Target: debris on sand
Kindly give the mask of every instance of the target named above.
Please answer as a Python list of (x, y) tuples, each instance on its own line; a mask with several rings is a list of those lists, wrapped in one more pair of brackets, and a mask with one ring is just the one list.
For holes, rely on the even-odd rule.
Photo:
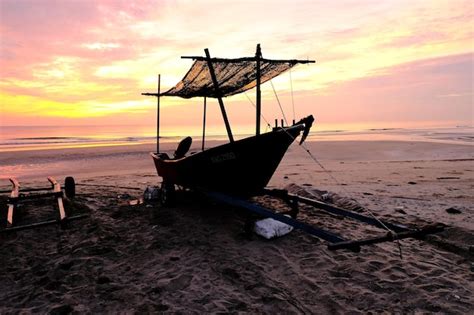
[(453, 214), (461, 214), (462, 212), (460, 208), (456, 207), (451, 207), (449, 209), (448, 207), (445, 211), (448, 213)]

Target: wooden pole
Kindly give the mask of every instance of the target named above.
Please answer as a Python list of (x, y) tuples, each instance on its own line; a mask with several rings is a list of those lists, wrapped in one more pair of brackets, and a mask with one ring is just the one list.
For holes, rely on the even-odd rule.
[[(25, 225), (21, 225), (19, 226), (0, 229), (0, 233), (5, 233), (12, 232), (29, 229), (60, 223), (61, 221), (55, 220), (49, 220), (47, 221), (39, 222)], [(62, 223), (68, 222), (74, 220), (86, 218), (90, 217), (89, 216), (89, 214), (81, 214), (73, 216), (67, 217), (66, 217), (62, 222)]]
[[(244, 57), (242, 58), (211, 58), (211, 61), (216, 62), (237, 63), (239, 63), (245, 61), (250, 61), (255, 62), (257, 58), (253, 57)], [(275, 63), (292, 63), (296, 64), (299, 63), (304, 64), (311, 63), (315, 63), (315, 61), (313, 60), (306, 60), (290, 59), (280, 60), (274, 59), (260, 58), (261, 61)], [(182, 59), (192, 59), (202, 61), (206, 61), (207, 59), (206, 57), (198, 56), (181, 56)]]
[(205, 52), (208, 66), (210, 73), (214, 86), (217, 99), (221, 110), (225, 125), (228, 136), (231, 143), (233, 144), (234, 140), (228, 119), (225, 109), (218, 83), (217, 78), (215, 74), (210, 55), (209, 51), (206, 47)]
[(207, 103), (207, 99), (208, 98), (204, 97), (204, 102), (203, 119), (203, 125), (202, 142), (202, 151), (204, 151), (205, 147), (205, 135), (206, 119)]
[(161, 76), (162, 75), (158, 74), (158, 78), (157, 95), (157, 148), (157, 154), (161, 153), (160, 152), (159, 143), (160, 145), (160, 86)]
[[(11, 227), (14, 224), (13, 219), (14, 211), (17, 203), (11, 202), (8, 203), (7, 222), (7, 227)], [(20, 186), (19, 182), (14, 178), (9, 179), (12, 184), (12, 188), (10, 197), (13, 198), (18, 198), (19, 194)]]
[(255, 58), (256, 58), (256, 135), (260, 135), (260, 127), (261, 107), (261, 92), (260, 88), (261, 82), (260, 63), (261, 53), (261, 48), (259, 43), (257, 46)]
[[(67, 217), (64, 207), (62, 196), (62, 194), (58, 194), (56, 198), (57, 198), (58, 206), (60, 217), (60, 221), (62, 221), (66, 219)], [(53, 188), (53, 191), (56, 193), (60, 193), (61, 191), (61, 187), (59, 183), (52, 177), (47, 177), (48, 181), (52, 184)]]

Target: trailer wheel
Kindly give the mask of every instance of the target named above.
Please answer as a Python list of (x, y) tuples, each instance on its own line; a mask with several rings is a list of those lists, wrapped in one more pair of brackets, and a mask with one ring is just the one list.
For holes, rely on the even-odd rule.
[(161, 205), (170, 207), (174, 205), (175, 203), (175, 185), (166, 181), (165, 181), (161, 183), (160, 194), (160, 201)]
[(75, 181), (73, 177), (70, 176), (65, 178), (65, 183), (64, 188), (66, 197), (69, 199), (73, 199), (75, 196)]

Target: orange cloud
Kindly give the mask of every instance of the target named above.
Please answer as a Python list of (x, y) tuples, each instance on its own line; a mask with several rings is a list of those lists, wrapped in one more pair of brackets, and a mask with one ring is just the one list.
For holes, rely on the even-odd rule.
[[(443, 62), (442, 57), (472, 53), (472, 12), (465, 9), (471, 7), (468, 1), (413, 2), (409, 1), (309, 1), (241, 2), (207, 0), (197, 3), (186, 1), (66, 1), (60, 2), (49, 0), (25, 1), (3, 0), (0, 12), (0, 89), (3, 125), (29, 123), (34, 116), (45, 124), (59, 117), (78, 123), (90, 123), (91, 119), (109, 124), (113, 117), (119, 123), (153, 110), (154, 100), (140, 97), (140, 92), (156, 89), (156, 73), (163, 73), (162, 89), (172, 87), (185, 73), (192, 62), (180, 59), (181, 55), (202, 54), (202, 48), (209, 47), (213, 56), (233, 56), (252, 55), (256, 43), (262, 43), (264, 57), (273, 58), (308, 58), (318, 60), (316, 65), (296, 68), (292, 72), (293, 85), (303, 104), (311, 104), (314, 99), (324, 95), (342, 104), (345, 97), (335, 94), (340, 92), (339, 87), (347, 83), (355, 92), (360, 86), (351, 84), (382, 75), (401, 78), (398, 66), (433, 58), (434, 62)], [(288, 76), (283, 76), (274, 82), (284, 96), (289, 94)], [(435, 73), (426, 74), (417, 70), (414, 78), (432, 82), (438, 80)], [(413, 97), (411, 105), (426, 108), (432, 100)], [(236, 109), (231, 110), (237, 123), (242, 122), (248, 111)], [(405, 91), (412, 78), (406, 77), (393, 90)], [(393, 96), (392, 88), (379, 89), (381, 99)], [(263, 90), (265, 100), (273, 102), (273, 92), (267, 88)], [(248, 101), (244, 97), (227, 100), (230, 106)], [(464, 76), (462, 69), (457, 69), (464, 85), (473, 80)], [(164, 106), (174, 106), (182, 101), (166, 99)], [(432, 91), (432, 85), (419, 87), (426, 95)], [(452, 87), (444, 95), (460, 94)], [(378, 105), (367, 102), (372, 111), (376, 111)], [(439, 97), (439, 102), (448, 102), (448, 97)], [(318, 106), (317, 111), (331, 113), (326, 109)], [(349, 97), (345, 98), (346, 103), (354, 101)], [(360, 119), (355, 112), (351, 119)], [(176, 117), (182, 113), (175, 109)], [(407, 97), (403, 102), (411, 103)]]

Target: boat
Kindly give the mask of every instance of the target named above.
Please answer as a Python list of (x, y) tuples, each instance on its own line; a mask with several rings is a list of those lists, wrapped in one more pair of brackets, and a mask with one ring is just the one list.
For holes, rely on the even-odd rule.
[[(366, 209), (369, 216), (314, 199), (293, 194), (283, 189), (271, 189), (265, 188), (291, 144), (300, 136), (300, 146), (304, 142), (314, 122), (314, 117), (310, 115), (290, 125), (282, 123), (275, 126), (270, 132), (260, 133), (261, 101), (260, 85), (301, 63), (315, 63), (310, 60), (271, 60), (262, 57), (260, 45), (257, 45), (256, 56), (232, 59), (211, 58), (209, 50), (205, 49), (205, 56), (184, 56), (194, 60), (193, 65), (181, 81), (166, 92), (160, 93), (160, 74), (158, 78), (158, 93), (141, 93), (144, 95), (157, 97), (157, 151), (151, 154), (158, 174), (163, 179), (159, 196), (163, 205), (173, 205), (176, 185), (196, 191), (216, 203), (246, 210), (250, 214), (246, 220), (244, 230), (250, 234), (253, 221), (252, 215), (261, 218), (270, 218), (327, 241), (329, 250), (347, 249), (358, 253), (362, 246), (397, 241), (400, 257), (403, 257), (399, 240), (407, 238), (422, 238), (426, 235), (441, 232), (444, 228), (444, 224), (432, 224), (421, 227), (411, 227), (378, 219), (370, 210)], [(191, 137), (184, 138), (172, 156), (159, 150), (160, 120), (160, 99), (163, 95), (187, 98), (204, 97), (204, 107), (202, 149), (200, 152), (188, 154), (192, 141)], [(318, 213), (325, 212), (341, 219), (348, 218), (386, 230), (387, 234), (356, 240), (348, 240), (334, 232), (308, 223), (297, 218), (300, 204), (318, 209)], [(234, 140), (222, 98), (244, 92), (256, 87), (256, 128), (255, 135), (239, 140)], [(217, 98), (230, 142), (205, 150), (206, 97)], [(287, 203), (290, 211), (282, 212), (268, 208), (252, 200), (252, 196), (269, 196)]]
[[(290, 145), (302, 134), (300, 144), (304, 143), (314, 121), (312, 114), (287, 126), (282, 122), (280, 126), (276, 125), (270, 132), (260, 133), (261, 109), (261, 85), (297, 65), (312, 63), (316, 61), (291, 59), (285, 60), (266, 59), (262, 57), (260, 45), (257, 45), (255, 56), (239, 58), (211, 58), (209, 50), (205, 49), (205, 56), (184, 56), (180, 58), (194, 60), (193, 64), (182, 80), (172, 88), (164, 92), (160, 92), (160, 74), (158, 78), (158, 93), (142, 93), (142, 95), (157, 97), (157, 150), (151, 154), (158, 174), (162, 179), (161, 194), (166, 201), (171, 199), (176, 185), (186, 188), (197, 188), (243, 196), (258, 195), (267, 185)], [(204, 106), (202, 150), (188, 155), (192, 142), (192, 137), (183, 138), (172, 156), (159, 150), (160, 115), (160, 98), (165, 96), (187, 98), (204, 97)], [(238, 140), (234, 139), (224, 104), (223, 98), (247, 91), (256, 88), (256, 124), (255, 135)], [(229, 140), (228, 143), (211, 148), (205, 149), (206, 98), (217, 98)]]

